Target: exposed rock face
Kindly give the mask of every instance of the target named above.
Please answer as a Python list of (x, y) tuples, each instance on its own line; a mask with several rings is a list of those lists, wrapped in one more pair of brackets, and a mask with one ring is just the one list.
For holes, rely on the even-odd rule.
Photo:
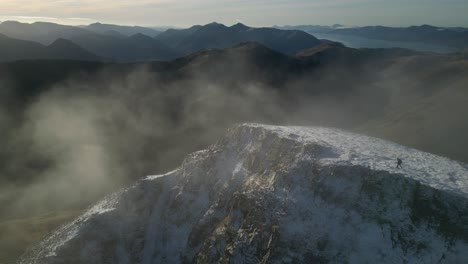
[[(246, 124), (231, 129), (223, 139), (209, 149), (191, 154), (179, 168), (164, 175), (149, 176), (127, 189), (112, 195), (91, 208), (76, 220), (58, 230), (25, 256), (21, 263), (467, 263), (468, 256), (468, 166), (447, 159), (400, 146), (389, 142), (332, 129), (319, 128), (281, 127)], [(403, 169), (395, 169), (396, 156), (403, 158)]]

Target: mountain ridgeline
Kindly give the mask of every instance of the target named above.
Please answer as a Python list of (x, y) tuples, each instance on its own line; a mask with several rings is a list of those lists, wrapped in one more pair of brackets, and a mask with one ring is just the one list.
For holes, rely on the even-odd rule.
[(251, 28), (239, 23), (229, 27), (216, 23), (212, 23), (204, 26), (194, 26), (188, 29), (181, 30), (169, 29), (156, 37), (167, 45), (174, 47), (185, 54), (188, 54), (198, 50), (209, 48), (226, 48), (242, 42), (256, 42), (272, 49), (286, 54), (293, 55), (301, 50), (315, 46), (321, 43), (318, 39), (302, 31), (296, 30), (282, 30), (271, 28)]
[[(348, 28), (341, 25), (327, 26), (292, 26), (255, 28), (238, 23), (229, 27), (215, 22), (205, 25), (196, 25), (186, 29), (169, 29), (162, 31), (146, 27), (114, 25), (110, 24), (94, 23), (87, 26), (69, 26), (43, 22), (37, 22), (30, 24), (13, 21), (6, 21), (0, 24), (0, 34), (10, 38), (8, 41), (23, 40), (35, 42), (47, 46), (60, 39), (69, 40), (94, 56), (94, 60), (121, 62), (134, 62), (158, 60), (165, 61), (185, 56), (200, 50), (214, 48), (227, 48), (243, 42), (256, 42), (272, 49), (288, 55), (293, 55), (305, 49), (313, 48), (329, 41), (316, 39), (312, 34), (337, 34), (341, 36), (355, 36), (372, 39), (413, 43), (425, 43), (435, 45), (439, 48), (405, 44), (400, 46), (424, 50), (449, 50), (441, 47), (450, 47), (451, 52), (457, 51), (462, 52), (467, 49), (468, 37), (468, 30), (461, 28), (443, 28), (426, 25), (403, 28), (395, 28), (379, 26), (359, 27)], [(77, 49), (64, 50), (52, 55), (42, 52), (41, 56), (34, 55), (38, 52), (26, 53), (20, 49), (25, 44), (20, 44), (17, 50), (10, 50), (8, 56), (0, 54), (0, 61), (11, 61), (25, 59), (80, 59), (80, 54), (69, 56)], [(0, 40), (0, 45), (7, 46), (7, 41), (4, 36)], [(83, 60), (88, 60), (91, 56), (83, 56)], [(385, 47), (390, 44), (381, 44)], [(393, 45), (400, 45), (395, 42)]]
[[(94, 59), (121, 62), (132, 62), (158, 60), (171, 60), (203, 49), (216, 48), (227, 48), (243, 42), (257, 42), (270, 48), (286, 54), (292, 55), (303, 49), (310, 48), (321, 43), (318, 39), (304, 32), (297, 30), (282, 30), (271, 28), (253, 28), (238, 24), (228, 27), (217, 23), (213, 23), (202, 26), (195, 26), (188, 29), (170, 29), (162, 33), (150, 28), (121, 26), (97, 23), (82, 27), (65, 26), (51, 23), (38, 22), (30, 24), (7, 21), (0, 24), (0, 33), (16, 40), (24, 40), (40, 43), (44, 45), (49, 45), (58, 39), (65, 39), (74, 43), (90, 53), (94, 54)], [(20, 49), (10, 52), (10, 56), (0, 55), (0, 61), (11, 61), (23, 59), (80, 59), (80, 53), (73, 57), (65, 56), (76, 49), (65, 50), (62, 46), (63, 50), (54, 55), (64, 54), (64, 56), (54, 56), (44, 53), (40, 56), (29, 56)], [(0, 40), (0, 45), (9, 45), (4, 38)], [(89, 56), (83, 56), (83, 60), (88, 60)], [(25, 54), (22, 56), (14, 54)]]

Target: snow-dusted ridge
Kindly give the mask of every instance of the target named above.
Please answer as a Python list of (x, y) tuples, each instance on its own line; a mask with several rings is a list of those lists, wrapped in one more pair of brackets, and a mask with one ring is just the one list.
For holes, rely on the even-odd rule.
[[(437, 189), (453, 192), (468, 197), (468, 165), (443, 157), (409, 148), (395, 143), (371, 137), (348, 132), (342, 130), (336, 129), (317, 127), (295, 127), (273, 126), (258, 124), (245, 124), (250, 127), (266, 129), (279, 137), (294, 140), (305, 144), (310, 143), (319, 143), (330, 147), (335, 154), (335, 156), (318, 160), (322, 164), (342, 164), (362, 166), (368, 167), (373, 170), (381, 170), (404, 175), (406, 177), (414, 179)], [(402, 169), (396, 169), (396, 157), (401, 158), (404, 162)]]
[[(468, 166), (464, 164), (378, 139), (354, 134), (335, 129), (307, 127), (284, 127), (255, 124), (243, 124), (229, 130), (226, 136), (210, 148), (189, 155), (180, 167), (166, 174), (146, 177), (134, 185), (103, 200), (75, 220), (59, 229), (23, 257), (20, 263), (448, 263), (468, 263)], [(404, 160), (403, 169), (396, 169), (396, 157)]]

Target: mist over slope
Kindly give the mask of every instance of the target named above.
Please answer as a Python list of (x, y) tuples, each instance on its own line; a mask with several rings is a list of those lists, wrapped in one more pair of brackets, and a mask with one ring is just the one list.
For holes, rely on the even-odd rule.
[(81, 208), (110, 192), (145, 175), (164, 172), (177, 166), (186, 154), (204, 148), (223, 135), (226, 128), (236, 123), (249, 121), (288, 125), (319, 125), (355, 129), (434, 153), (464, 161), (468, 160), (466, 149), (466, 103), (467, 63), (465, 57), (457, 55), (433, 55), (398, 49), (351, 49), (335, 44), (324, 45), (302, 52), (296, 57), (288, 56), (255, 43), (243, 43), (227, 49), (204, 50), (170, 62), (130, 63), (126, 64), (68, 61), (22, 61), (0, 64), (1, 103), (0, 108), (0, 134), (5, 143), (0, 149), (1, 190), (0, 207), (2, 220), (33, 215), (57, 210)]
[[(421, 55), (402, 50), (357, 50), (340, 47), (331, 47), (298, 59), (286, 56), (257, 44), (247, 43), (229, 49), (204, 51), (170, 62), (160, 62), (141, 64), (116, 64), (61, 62), (22, 62), (3, 64), (5, 101), (3, 108), (3, 134), (9, 144), (2, 149), (3, 179), (6, 183), (31, 182), (53, 175), (51, 183), (65, 176), (64, 183), (72, 179), (79, 181), (83, 173), (89, 176), (90, 182), (82, 180), (83, 188), (75, 188), (78, 198), (85, 189), (92, 197), (93, 189), (111, 188), (110, 181), (118, 185), (120, 178), (125, 183), (130, 175), (141, 175), (161, 171), (178, 163), (184, 154), (208, 144), (234, 122), (255, 121), (282, 124), (315, 124), (353, 129), (358, 128), (399, 141), (417, 134), (418, 141), (406, 140), (407, 145), (467, 161), (466, 153), (458, 146), (465, 144), (463, 131), (467, 130), (464, 113), (451, 112), (464, 106), (467, 61), (455, 57)], [(421, 120), (416, 120), (409, 126), (394, 125), (393, 133), (378, 133), (380, 124), (399, 111), (404, 111), (434, 97), (440, 98), (439, 105), (450, 104), (443, 112), (431, 107), (418, 109), (411, 112), (425, 117)], [(94, 156), (107, 159), (97, 164), (111, 169), (86, 166), (90, 171), (77, 170), (81, 161), (71, 162), (77, 158)], [(416, 133), (429, 125), (423, 121), (436, 114), (441, 118), (430, 121), (437, 127), (437, 132)], [(438, 140), (441, 135), (448, 135), (443, 144)], [(46, 190), (48, 182), (41, 180)], [(28, 197), (18, 192), (16, 197)], [(125, 164), (122, 169), (114, 164)], [(445, 98), (439, 97), (441, 93), (447, 94)]]
[[(166, 174), (147, 177), (128, 188), (109, 196), (92, 207), (79, 217), (56, 231), (25, 255), (19, 263), (211, 263), (220, 262), (251, 263), (300, 263), (311, 262), (328, 263), (359, 262), (386, 263), (464, 263), (468, 247), (468, 230), (464, 221), (468, 214), (468, 165), (377, 139), (332, 129), (296, 127), (283, 127), (246, 124), (233, 129), (215, 145), (189, 155), (180, 167)], [(396, 155), (407, 161), (402, 169), (395, 169), (394, 162)]]

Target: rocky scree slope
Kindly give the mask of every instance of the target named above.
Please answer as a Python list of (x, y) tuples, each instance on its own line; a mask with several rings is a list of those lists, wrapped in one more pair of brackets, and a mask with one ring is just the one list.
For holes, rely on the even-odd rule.
[[(468, 166), (448, 159), (408, 148), (386, 141), (328, 128), (282, 127), (253, 124), (244, 124), (231, 129), (223, 139), (208, 149), (191, 154), (178, 169), (163, 175), (148, 176), (127, 189), (111, 195), (86, 211), (83, 215), (56, 231), (26, 254), (19, 263), (465, 263), (468, 259)], [(395, 169), (396, 156), (404, 160), (403, 169)]]

